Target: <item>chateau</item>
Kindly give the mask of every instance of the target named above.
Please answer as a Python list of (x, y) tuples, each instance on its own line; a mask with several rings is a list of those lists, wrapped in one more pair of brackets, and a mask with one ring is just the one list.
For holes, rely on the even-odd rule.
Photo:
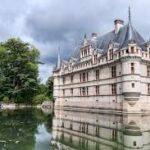
[(130, 9), (129, 12), (129, 16), (127, 24), (124, 24), (124, 21), (120, 19), (116, 19), (114, 22), (114, 29), (106, 34), (98, 37), (96, 33), (92, 33), (90, 39), (85, 36), (79, 48), (75, 52), (70, 59), (61, 61), (59, 55), (57, 64), (53, 72), (54, 82), (54, 88), (55, 108), (60, 109), (72, 110), (79, 111), (85, 111), (117, 113), (146, 113), (150, 111), (150, 41), (146, 42), (133, 26), (131, 20)]

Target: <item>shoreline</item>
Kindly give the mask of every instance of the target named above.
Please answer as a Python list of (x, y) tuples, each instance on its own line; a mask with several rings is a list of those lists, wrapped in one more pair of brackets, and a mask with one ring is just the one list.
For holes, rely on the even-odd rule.
[(60, 107), (62, 108), (58, 107), (55, 107), (55, 110), (61, 110), (66, 111), (79, 112), (88, 113), (101, 114), (105, 114), (120, 115), (150, 115), (150, 111), (144, 111), (140, 112), (136, 111), (132, 112), (123, 111), (119, 110), (121, 111), (116, 110), (106, 109), (89, 108), (85, 108), (81, 107), (83, 108), (75, 107)]
[(54, 110), (53, 104), (54, 106), (53, 102), (49, 101), (45, 101), (41, 104), (27, 104), (21, 103), (23, 104), (11, 103), (3, 103), (3, 101), (0, 105), (0, 110), (10, 110), (25, 109), (29, 109), (27, 108), (31, 109), (29, 108), (33, 109), (35, 108), (36, 109), (41, 109), (43, 112), (48, 113), (48, 114), (53, 112)]
[(0, 108), (0, 110), (13, 110), (17, 109), (30, 108), (36, 108), (41, 109), (42, 108), (42, 104), (35, 105), (27, 104), (22, 104), (10, 103), (6, 104), (8, 103), (1, 103)]

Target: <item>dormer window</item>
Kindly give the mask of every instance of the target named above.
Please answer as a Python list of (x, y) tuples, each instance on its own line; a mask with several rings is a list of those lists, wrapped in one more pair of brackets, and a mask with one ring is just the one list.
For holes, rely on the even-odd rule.
[(129, 52), (129, 50), (127, 48), (126, 51), (127, 55)]
[(109, 59), (112, 60), (113, 58), (113, 49), (110, 49), (109, 52)]
[(87, 49), (84, 49), (84, 56), (87, 56)]
[(84, 55), (83, 50), (82, 52), (82, 58)]
[(94, 55), (94, 63), (97, 63), (97, 55)]
[(131, 47), (131, 52), (133, 55), (134, 51), (134, 47)]

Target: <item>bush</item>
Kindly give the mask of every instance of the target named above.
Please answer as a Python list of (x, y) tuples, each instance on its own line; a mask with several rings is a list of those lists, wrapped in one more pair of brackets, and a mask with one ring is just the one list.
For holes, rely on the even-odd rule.
[(4, 104), (5, 103), (9, 103), (10, 102), (8, 97), (6, 95), (3, 99)]
[(36, 95), (34, 98), (33, 103), (36, 104), (42, 104), (43, 102), (44, 101), (50, 99), (46, 96), (44, 95), (46, 94), (38, 94), (40, 95)]

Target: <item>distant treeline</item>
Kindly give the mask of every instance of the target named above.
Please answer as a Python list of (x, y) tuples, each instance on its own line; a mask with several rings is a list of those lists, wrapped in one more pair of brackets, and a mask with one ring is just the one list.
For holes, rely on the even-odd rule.
[(38, 50), (33, 46), (18, 39), (14, 38), (10, 39), (5, 42), (0, 43), (0, 101), (8, 102), (23, 103), (41, 103), (45, 100), (52, 100), (52, 95), (53, 81), (51, 77), (47, 80), (46, 84), (40, 84), (40, 82), (38, 78), (38, 70), (39, 58), (40, 54)]

